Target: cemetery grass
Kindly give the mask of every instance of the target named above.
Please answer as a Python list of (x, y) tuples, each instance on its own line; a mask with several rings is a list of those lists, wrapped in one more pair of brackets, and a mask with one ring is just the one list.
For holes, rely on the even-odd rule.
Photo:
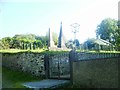
[[(23, 83), (28, 82), (39, 81), (44, 79), (46, 78), (33, 76), (27, 73), (25, 73), (18, 71), (13, 71), (5, 67), (2, 67), (2, 87), (3, 89), (8, 88), (10, 88), (14, 90), (15, 87), (16, 89), (18, 88), (22, 88), (26, 89), (24, 88), (28, 89), (22, 85)], [(63, 85), (58, 88), (59, 89), (66, 90), (68, 88), (77, 88), (70, 84), (66, 84), (68, 85)]]
[(18, 71), (14, 71), (7, 69), (9, 68), (2, 67), (2, 88), (27, 88), (22, 85), (22, 84), (26, 82), (35, 81), (39, 81), (45, 78), (42, 77), (39, 77), (33, 76), (27, 73), (25, 73)]
[(45, 50), (44, 49), (34, 50), (27, 50), (15, 49), (7, 49), (5, 50), (0, 50), (0, 53), (13, 53), (26, 52), (44, 52)]
[[(68, 52), (70, 52), (70, 50), (66, 51), (62, 50), (64, 51), (48, 51), (47, 49), (43, 49), (29, 50), (30, 49), (26, 50), (14, 49), (9, 49), (7, 50), (0, 50), (0, 53), (13, 53), (26, 52), (38, 53), (49, 54), (60, 54)], [(120, 51), (109, 51), (99, 50), (101, 51), (89, 50), (85, 51), (77, 50), (77, 52), (82, 52), (95, 53), (120, 53)]]
[(13, 53), (26, 52), (39, 53), (52, 54), (58, 54), (68, 52), (70, 51), (49, 51), (45, 49), (41, 49), (33, 50), (26, 50), (14, 49), (9, 49), (7, 50), (0, 50), (0, 53)]

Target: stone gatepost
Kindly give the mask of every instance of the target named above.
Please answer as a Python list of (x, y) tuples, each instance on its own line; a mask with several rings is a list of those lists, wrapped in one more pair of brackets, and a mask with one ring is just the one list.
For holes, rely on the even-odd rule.
[(77, 58), (77, 52), (75, 50), (71, 50), (69, 54), (69, 58), (70, 66), (70, 80), (72, 85), (73, 83), (73, 72), (74, 74), (73, 67), (73, 61), (79, 60)]
[(49, 76), (49, 55), (47, 54), (45, 54), (44, 59), (44, 63), (45, 71), (45, 75), (48, 80)]

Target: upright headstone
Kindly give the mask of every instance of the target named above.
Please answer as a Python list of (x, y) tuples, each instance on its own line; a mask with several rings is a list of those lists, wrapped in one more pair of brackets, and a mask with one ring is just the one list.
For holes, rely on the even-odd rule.
[(65, 43), (65, 42), (62, 30), (62, 23), (61, 21), (60, 30), (60, 31), (58, 39), (58, 48), (66, 48)]
[(49, 27), (49, 39), (48, 46), (49, 48), (54, 47), (55, 47), (54, 42), (52, 38), (52, 32)]

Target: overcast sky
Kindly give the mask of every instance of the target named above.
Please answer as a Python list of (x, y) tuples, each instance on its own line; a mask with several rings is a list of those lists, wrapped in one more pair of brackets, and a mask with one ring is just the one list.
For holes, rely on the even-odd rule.
[(90, 38), (95, 38), (95, 31), (97, 26), (103, 19), (108, 18), (118, 19), (118, 1), (120, 0), (0, 0), (0, 38), (2, 38), (8, 36), (12, 37), (13, 36), (16, 34), (25, 34), (30, 33), (38, 35), (45, 35), (49, 28), (54, 32), (56, 32), (58, 35), (60, 28), (60, 24), (62, 20), (62, 22), (63, 32), (66, 38), (69, 39), (73, 39), (72, 27), (70, 25), (74, 23), (76, 23), (80, 24), (79, 33), (77, 33), (77, 37), (80, 41), (80, 43), (81, 43), (87, 39)]

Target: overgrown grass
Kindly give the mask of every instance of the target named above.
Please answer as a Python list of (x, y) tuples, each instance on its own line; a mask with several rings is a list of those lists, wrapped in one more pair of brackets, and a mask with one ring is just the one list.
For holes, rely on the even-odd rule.
[(8, 49), (6, 50), (0, 50), (1, 53), (8, 53), (6, 52), (12, 53), (25, 52), (29, 51), (28, 50), (24, 50), (14, 49)]
[(43, 79), (42, 77), (36, 77), (31, 75), (27, 73), (25, 73), (18, 71), (14, 71), (10, 70), (7, 68), (3, 67), (2, 70), (2, 88), (25, 88), (22, 84), (25, 82), (35, 81), (39, 81)]
[[(22, 85), (22, 84), (26, 82), (40, 81), (41, 80), (45, 78), (40, 77), (36, 77), (29, 74), (17, 71), (13, 71), (7, 68), (3, 67), (2, 70), (2, 86), (3, 90), (5, 89), (3, 88), (17, 88), (15, 89), (20, 88), (24, 88), (22, 89), (27, 88)], [(74, 88), (73, 85), (69, 84), (65, 85), (63, 85), (58, 88), (59, 89), (66, 90), (66, 88)], [(48, 88), (47, 90), (49, 90)]]
[(0, 50), (0, 53), (12, 53), (25, 52), (44, 52), (45, 50), (44, 49), (32, 50), (26, 50), (14, 49), (7, 49), (5, 50)]
[[(0, 50), (0, 53), (15, 53), (28, 52), (37, 53), (50, 54), (60, 54), (68, 52), (70, 52), (70, 50), (66, 51), (62, 50), (62, 51), (57, 50), (59, 51), (49, 51), (45, 49), (31, 50), (26, 50), (14, 49), (10, 49), (8, 50)], [(89, 50), (86, 51), (84, 50), (85, 51), (77, 50), (77, 52), (82, 52), (95, 53), (120, 53), (120, 51), (109, 51), (99, 50), (101, 51)]]
[(68, 52), (70, 51), (49, 51), (44, 49), (34, 50), (21, 50), (15, 49), (11, 49), (9, 50), (0, 50), (0, 53), (14, 53), (12, 54), (17, 53), (28, 52), (37, 53), (50, 54), (59, 54)]
[(49, 54), (60, 54), (70, 52), (68, 51), (45, 51), (42, 53)]

